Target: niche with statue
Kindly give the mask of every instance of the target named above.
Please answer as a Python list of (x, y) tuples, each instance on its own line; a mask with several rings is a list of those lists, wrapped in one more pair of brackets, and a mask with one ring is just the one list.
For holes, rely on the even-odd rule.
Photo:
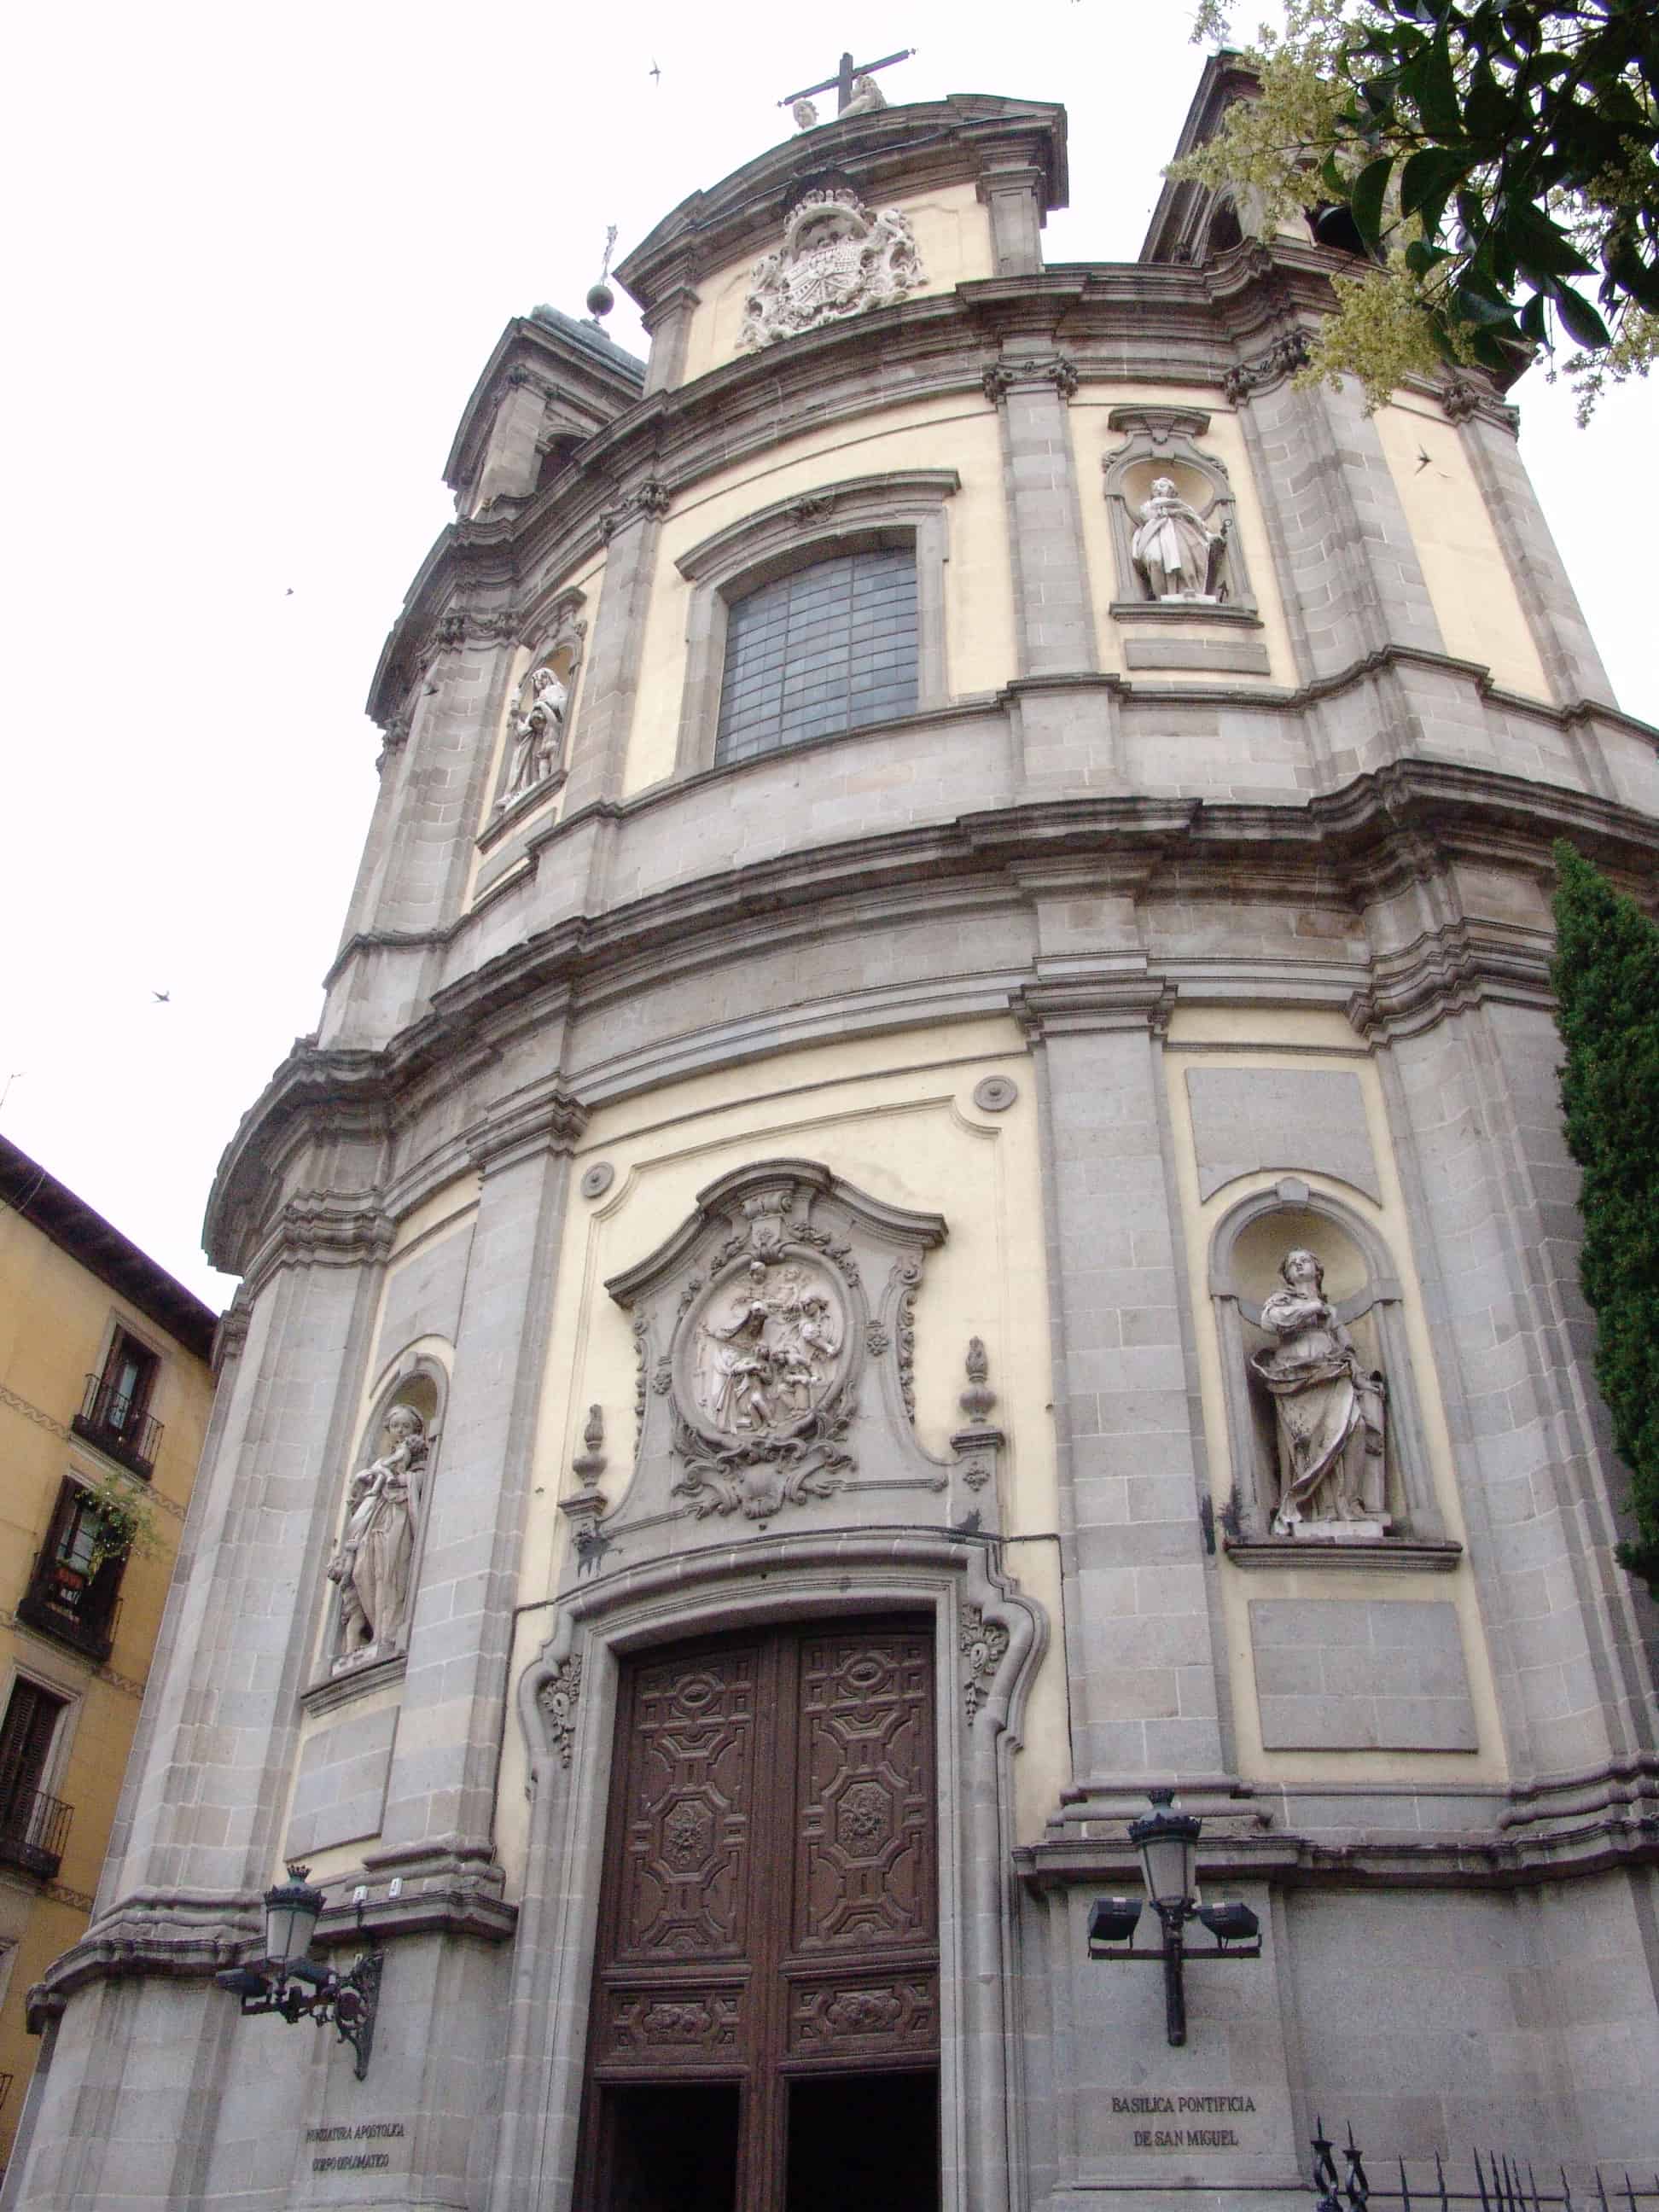
[(1415, 1555), (1455, 1554), (1431, 1483), (1406, 1336), (1401, 1287), (1386, 1247), (1373, 1226), (1338, 1201), (1288, 1177), (1235, 1206), (1218, 1226), (1212, 1249), (1211, 1285), (1226, 1392), (1233, 1489), (1220, 1516), (1231, 1553), (1248, 1565), (1250, 1552), (1359, 1561), (1408, 1544)]
[(1125, 435), (1102, 462), (1115, 562), (1116, 592), (1111, 611), (1115, 617), (1146, 614), (1255, 621), (1255, 609), (1237, 527), (1237, 503), (1225, 465), (1198, 444), (1209, 428), (1210, 416), (1200, 410), (1128, 405), (1110, 410), (1109, 428)]
[(346, 1488), (340, 1528), (326, 1571), (331, 1598), (325, 1641), (326, 1674), (336, 1682), (402, 1659), (406, 1650), (422, 1534), (441, 1429), (446, 1377), (428, 1359), (416, 1359), (383, 1393), (366, 1427)]
[(508, 702), (501, 769), (488, 827), (495, 827), (532, 799), (548, 799), (560, 788), (568, 773), (570, 718), (587, 626), (580, 611), (585, 595), (573, 590), (562, 594), (538, 629), (541, 635)]

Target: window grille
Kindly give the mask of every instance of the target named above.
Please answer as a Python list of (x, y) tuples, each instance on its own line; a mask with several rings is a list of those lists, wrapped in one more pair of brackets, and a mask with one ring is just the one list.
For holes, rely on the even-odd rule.
[(914, 550), (908, 547), (845, 555), (820, 562), (757, 589), (730, 606), (715, 761), (719, 766), (915, 711), (918, 696), (917, 599)]

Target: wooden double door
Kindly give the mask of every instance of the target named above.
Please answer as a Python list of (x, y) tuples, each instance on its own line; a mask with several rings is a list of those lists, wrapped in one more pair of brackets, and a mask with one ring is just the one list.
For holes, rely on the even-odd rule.
[(926, 2212), (939, 2203), (939, 1977), (937, 1832), (932, 1632), (921, 1624), (900, 1620), (770, 1631), (645, 1654), (625, 1667), (621, 1690), (592, 2008), (578, 2204), (588, 2212)]

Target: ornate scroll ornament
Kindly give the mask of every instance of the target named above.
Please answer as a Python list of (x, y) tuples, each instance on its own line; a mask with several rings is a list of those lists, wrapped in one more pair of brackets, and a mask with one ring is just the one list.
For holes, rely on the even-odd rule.
[(1223, 386), (1227, 400), (1235, 406), (1246, 403), (1255, 392), (1272, 387), (1307, 366), (1310, 356), (1307, 337), (1298, 330), (1279, 337), (1270, 348), (1250, 362), (1231, 368), (1224, 374)]
[(741, 1527), (836, 1497), (838, 1511), (866, 1522), (901, 1513), (872, 1501), (878, 1492), (945, 1492), (951, 1466), (921, 1449), (910, 1422), (913, 1307), (926, 1253), (944, 1237), (944, 1222), (865, 1196), (812, 1161), (769, 1161), (731, 1173), (700, 1193), (696, 1214), (652, 1255), (609, 1282), (610, 1293), (633, 1313), (640, 1429), (635, 1480), (607, 1531), (628, 1538), (631, 1565), (644, 1544), (683, 1550), (690, 1527), (705, 1521)]
[(1001, 362), (983, 369), (981, 380), (987, 400), (995, 405), (1013, 389), (1045, 383), (1052, 384), (1063, 400), (1070, 400), (1079, 388), (1079, 378), (1076, 364), (1069, 356), (1058, 354), (1046, 359), (1010, 362)]
[(1009, 1648), (1010, 1638), (1007, 1628), (985, 1620), (982, 1608), (974, 1604), (963, 1607), (958, 1643), (963, 1663), (963, 1701), (967, 1722), (970, 1728), (988, 1698), (995, 1676)]
[(550, 1750), (557, 1755), (561, 1766), (567, 1771), (570, 1768), (575, 1724), (581, 1686), (582, 1661), (580, 1656), (571, 1656), (555, 1666), (537, 1691), (537, 1704), (542, 1714)]
[(763, 258), (753, 269), (738, 340), (739, 349), (757, 349), (861, 312), (901, 300), (926, 283), (910, 223), (896, 208), (871, 212), (850, 189), (833, 188), (807, 191), (790, 211), (781, 250)]
[(623, 497), (616, 505), (602, 510), (598, 520), (599, 532), (606, 544), (631, 516), (639, 513), (650, 520), (660, 520), (671, 511), (672, 496), (670, 488), (659, 480), (647, 479)]

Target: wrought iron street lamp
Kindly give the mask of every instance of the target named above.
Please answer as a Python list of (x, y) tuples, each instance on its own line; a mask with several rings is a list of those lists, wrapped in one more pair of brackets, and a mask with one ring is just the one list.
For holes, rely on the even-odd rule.
[[(321, 2025), (333, 2024), (340, 2039), (354, 2049), (356, 2078), (365, 2079), (372, 2051), (384, 1958), (379, 1947), (360, 1953), (344, 1976), (316, 1963), (307, 1954), (325, 1899), (324, 1893), (309, 1884), (307, 1865), (289, 1863), (287, 1881), (264, 1893), (265, 1952), (263, 1971), (241, 1966), (220, 1972), (214, 1977), (219, 1986), (239, 1996), (243, 2016), (275, 2012), (291, 2025), (308, 2017)], [(362, 1891), (358, 1899), (358, 1924), (362, 1929)]]
[[(1196, 1847), (1202, 1823), (1196, 1816), (1174, 1812), (1172, 1790), (1151, 1791), (1152, 1813), (1130, 1825), (1128, 1832), (1140, 1855), (1146, 1894), (1161, 1924), (1163, 1942), (1159, 1949), (1136, 1948), (1131, 1942), (1142, 1910), (1139, 1899), (1120, 1896), (1096, 1899), (1087, 1924), (1090, 1959), (1161, 1960), (1164, 1966), (1168, 2042), (1176, 2047), (1186, 2042), (1185, 1958), (1254, 1958), (1261, 1955), (1260, 1923), (1255, 1912), (1237, 1900), (1206, 1906), (1199, 1901), (1195, 1877)], [(1185, 1923), (1195, 1917), (1217, 1939), (1214, 1946), (1188, 1953)]]

